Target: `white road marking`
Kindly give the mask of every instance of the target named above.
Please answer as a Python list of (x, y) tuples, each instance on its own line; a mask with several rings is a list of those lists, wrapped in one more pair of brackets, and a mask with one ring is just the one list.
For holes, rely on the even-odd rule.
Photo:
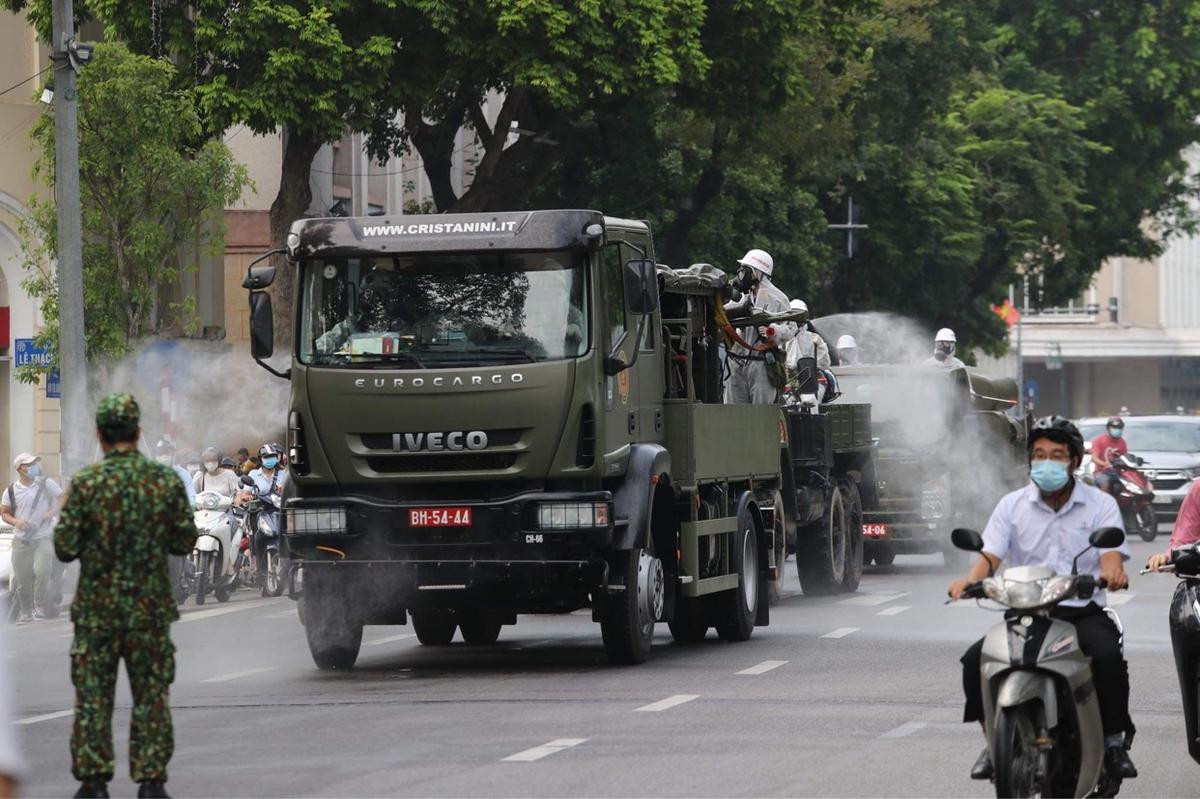
[(678, 694), (659, 701), (636, 708), (634, 712), (660, 712), (692, 701), (700, 697), (698, 695), (682, 694)]
[(736, 673), (738, 675), (751, 675), (753, 676), (760, 675), (786, 664), (789, 661), (783, 660), (768, 660), (754, 666), (747, 668)]
[(294, 607), (285, 611), (267, 615), (263, 618), (270, 619), (276, 619), (293, 618), (297, 617), (298, 613)]
[(531, 748), (503, 758), (501, 762), (533, 762), (554, 754), (579, 745), (587, 741), (587, 738), (560, 738), (536, 747)]
[(852, 627), (845, 627), (836, 629), (822, 636), (823, 639), (840, 639), (860, 630), (862, 628)]
[(275, 671), (279, 668), (275, 666), (266, 666), (232, 673), (209, 678), (202, 680), (205, 683), (222, 683), (236, 680), (242, 678), (264, 673)]
[(891, 592), (889, 593), (879, 593), (875, 594), (863, 593), (840, 601), (840, 604), (859, 606), (875, 606), (882, 605), (908, 595), (912, 592)]
[(411, 639), (417, 637), (412, 633), (406, 634), (399, 634), (385, 637), (367, 642), (363, 642), (367, 646), (378, 646), (403, 640)]
[(73, 709), (59, 711), (25, 718), (16, 721), (16, 725), (29, 725), (51, 720), (73, 716)]
[(1125, 605), (1137, 596), (1137, 592), (1120, 591), (1122, 592), (1108, 593), (1107, 600), (1108, 605), (1115, 607), (1119, 607)]
[(911, 609), (911, 606), (891, 606), (880, 611), (875, 615), (884, 616), (894, 616)]
[(886, 732), (879, 736), (881, 738), (897, 738), (906, 737), (915, 733), (923, 729), (927, 726), (927, 722), (911, 721), (900, 725)]
[(263, 605), (253, 604), (242, 604), (224, 607), (221, 607), (205, 610), (183, 613), (177, 623), (186, 623), (254, 609), (259, 609)]

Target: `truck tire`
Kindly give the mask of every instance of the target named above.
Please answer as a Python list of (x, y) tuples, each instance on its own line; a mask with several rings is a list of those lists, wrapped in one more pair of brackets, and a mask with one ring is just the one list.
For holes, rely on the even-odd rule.
[(716, 605), (715, 624), (719, 637), (724, 641), (739, 642), (748, 640), (753, 633), (758, 604), (760, 572), (759, 555), (759, 527), (751, 515), (739, 519), (732, 549), (731, 571), (738, 575), (739, 583), (736, 588), (717, 594), (714, 598)]
[(864, 564), (864, 556), (862, 528), (863, 514), (861, 496), (857, 485), (853, 480), (843, 479), (840, 484), (843, 492), (846, 511), (846, 553), (845, 572), (841, 588), (843, 592), (852, 593), (858, 590), (863, 572)]
[(821, 521), (805, 527), (798, 533), (796, 562), (798, 574), (803, 592), (809, 596), (823, 596), (838, 592), (845, 578), (846, 558), (846, 514), (845, 503), (840, 484), (832, 488), (825, 514)]
[(496, 643), (501, 632), (502, 622), (501, 618), (493, 614), (482, 613), (469, 615), (459, 618), (458, 625), (464, 641), (469, 645), (491, 645)]
[(348, 670), (354, 666), (360, 651), (363, 628), (362, 624), (348, 617), (344, 610), (337, 605), (338, 599), (334, 596), (322, 596), (315, 593), (305, 593), (301, 598), (304, 608), (305, 629), (306, 639), (315, 665), (321, 670)]
[(705, 597), (678, 597), (674, 617), (668, 624), (671, 633), (675, 641), (681, 643), (696, 643), (704, 640), (710, 627), (710, 616), (709, 607)]
[(873, 545), (873, 558), (876, 565), (885, 567), (890, 566), (894, 563), (896, 555), (895, 548), (889, 543), (879, 542)]
[(448, 612), (437, 610), (411, 611), (411, 618), (413, 629), (420, 643), (427, 646), (445, 646), (451, 643), (458, 625), (455, 617)]
[[(610, 573), (624, 575), (624, 590), (610, 591), (606, 598), (604, 616), (601, 626), (604, 646), (610, 661), (616, 664), (634, 665), (644, 662), (649, 656), (657, 616), (652, 611), (654, 597), (646, 594), (647, 585), (661, 597), (665, 586), (654, 587), (654, 575), (646, 572), (657, 564), (657, 575), (662, 576), (662, 565), (642, 547), (616, 552), (610, 565)], [(661, 600), (657, 603), (661, 609)]]

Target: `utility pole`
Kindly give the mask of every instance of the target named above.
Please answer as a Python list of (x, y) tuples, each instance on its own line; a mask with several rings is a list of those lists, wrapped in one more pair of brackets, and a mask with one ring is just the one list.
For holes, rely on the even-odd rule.
[(54, 186), (57, 215), (57, 270), (59, 297), (58, 320), (59, 324), (58, 357), (62, 385), (61, 412), (61, 448), (63, 477), (70, 477), (85, 461), (88, 436), (87, 380), (84, 343), (84, 317), (76, 73), (79, 63), (90, 58), (90, 51), (77, 49), (72, 0), (52, 0), (52, 57), (55, 69), (54, 94), (56, 158), (56, 170)]

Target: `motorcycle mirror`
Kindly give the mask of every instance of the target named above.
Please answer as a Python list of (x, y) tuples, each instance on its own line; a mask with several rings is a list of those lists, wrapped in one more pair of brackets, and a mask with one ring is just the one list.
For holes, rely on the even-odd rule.
[(966, 551), (979, 552), (983, 550), (984, 543), (981, 535), (976, 531), (964, 528), (957, 528), (952, 531), (951, 536), (951, 541), (955, 547)]
[(1093, 548), (1108, 549), (1118, 547), (1125, 541), (1125, 534), (1120, 528), (1114, 527), (1107, 527), (1094, 531), (1089, 538), (1089, 542)]
[(240, 480), (241, 484), (248, 487), (254, 487), (254, 480), (248, 475), (243, 475)]

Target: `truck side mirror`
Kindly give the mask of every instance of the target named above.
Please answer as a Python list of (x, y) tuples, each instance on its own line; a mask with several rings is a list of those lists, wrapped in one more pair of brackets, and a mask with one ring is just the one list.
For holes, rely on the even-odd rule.
[(657, 310), (659, 301), (658, 290), (657, 266), (654, 261), (646, 259), (626, 261), (624, 268), (624, 284), (627, 307), (632, 314), (647, 315)]
[(274, 266), (270, 265), (265, 265), (261, 266), (252, 266), (248, 269), (247, 274), (243, 280), (242, 284), (243, 288), (251, 290), (261, 290), (270, 286), (273, 282), (276, 270)]
[(270, 295), (262, 291), (255, 291), (250, 294), (250, 335), (251, 355), (257, 360), (269, 359), (273, 353), (273, 319), (272, 304)]

